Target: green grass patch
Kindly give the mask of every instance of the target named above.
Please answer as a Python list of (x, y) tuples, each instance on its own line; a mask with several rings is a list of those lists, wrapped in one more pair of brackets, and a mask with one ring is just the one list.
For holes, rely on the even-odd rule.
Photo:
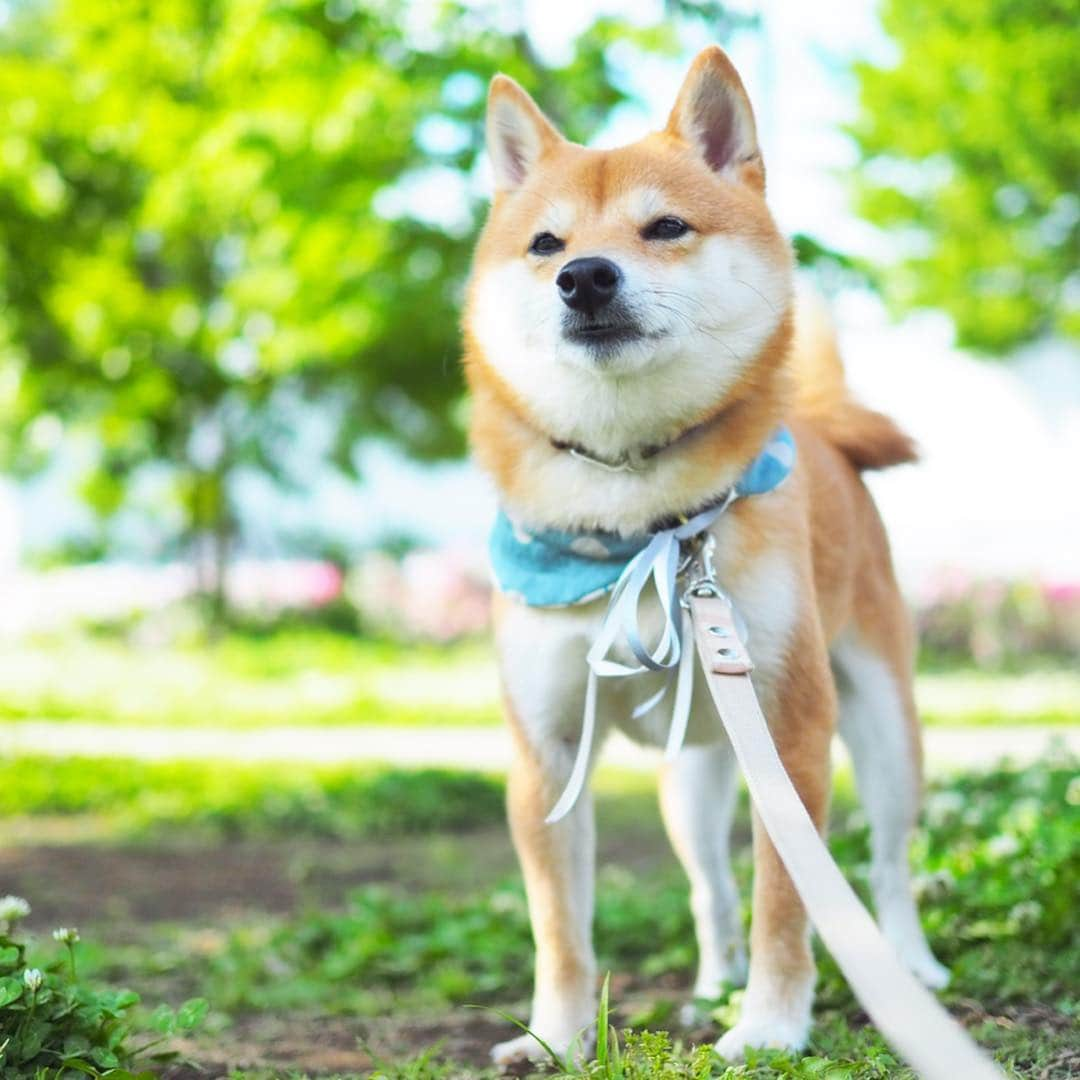
[[(918, 1080), (869, 1029), (853, 1029), (839, 1017), (830, 1017), (816, 1026), (813, 1051), (796, 1055), (784, 1052), (750, 1051), (745, 1064), (730, 1065), (722, 1061), (709, 1045), (688, 1046), (685, 1041), (663, 1031), (614, 1031), (606, 1054), (580, 1064), (568, 1063), (533, 1075), (559, 1080), (794, 1080)], [(988, 1025), (975, 1032), (990, 1049), (1008, 1077), (1028, 1077), (1043, 1080), (1071, 1080), (1072, 1040), (1066, 1035), (1044, 1035), (1033, 1041), (1025, 1030)], [(367, 1080), (460, 1080), (461, 1065), (441, 1060), (437, 1054), (426, 1053), (402, 1063), (380, 1062)], [(493, 1069), (469, 1069), (470, 1080), (488, 1080), (501, 1075)], [(269, 1080), (270, 1074), (235, 1073), (230, 1080)]]
[(0, 659), (0, 719), (41, 719), (152, 726), (252, 728), (276, 725), (457, 725), (498, 723), (495, 669), (487, 646), (472, 641), (448, 646), (422, 645), (405, 646), (317, 628), (292, 627), (258, 636), (233, 632), (214, 642), (151, 644), (114, 635), (84, 633), (30, 639), (6, 646)]
[(29, 910), (24, 901), (10, 896), (0, 899), (0, 1074), (7, 1080), (65, 1080), (69, 1077), (89, 1076), (98, 1080), (152, 1080), (158, 1073), (150, 1066), (176, 1061), (180, 1055), (164, 1046), (173, 1036), (189, 1034), (200, 1026), (209, 1008), (205, 1000), (191, 999), (175, 1010), (164, 1004), (148, 1016), (140, 1007), (140, 995), (128, 990), (100, 989), (80, 975), (77, 965), (80, 937), (77, 930), (62, 927), (53, 933), (60, 952), (39, 968), (29, 961), (27, 946), (15, 925)]
[[(1080, 955), (1075, 938), (1074, 903), (1080, 892), (1080, 789), (1075, 760), (1055, 759), (1021, 771), (1003, 769), (933, 785), (912, 856), (925, 926), (936, 953), (953, 971), (953, 984), (943, 997), (1014, 1076), (1064, 1078), (1075, 1059), (1075, 1027), (1080, 1011)], [(97, 973), (136, 982), (162, 972), (228, 1013), (387, 1016), (452, 1014), (470, 1002), (522, 1010), (529, 990), (531, 946), (524, 895), (515, 876), (464, 893), (458, 889), (409, 890), (385, 886), (357, 888), (338, 911), (306, 909), (289, 918), (261, 918), (219, 930), (211, 940), (202, 932), (196, 959), (186, 930), (153, 948), (98, 956)], [(695, 954), (685, 884), (674, 870), (637, 872), (610, 862), (599, 871), (596, 934), (599, 962), (636, 1002), (613, 1013), (620, 1040), (619, 1059), (595, 1060), (566, 1075), (597, 1077), (776, 1077), (911, 1078), (865, 1020), (832, 960), (821, 951), (816, 1022), (808, 1057), (763, 1053), (730, 1070), (706, 1049), (689, 1047), (680, 1033), (650, 1030), (667, 1026), (679, 995), (670, 986), (688, 981)], [(858, 813), (843, 804), (836, 816), (830, 847), (856, 888), (865, 896), (869, 838)], [(438, 1052), (380, 1066), (373, 1075), (390, 1080), (420, 1080), (462, 1075), (462, 1065), (443, 1061)], [(635, 836), (630, 802), (640, 815), (656, 813), (643, 794), (625, 790), (614, 796), (620, 828)], [(734, 1020), (742, 992), (735, 990), (712, 1005), (718, 1028)], [(735, 861), (746, 921), (750, 862), (745, 850)]]
[[(1000, 771), (956, 780), (930, 792), (926, 826), (920, 831), (913, 853), (927, 931), (939, 957), (954, 970), (953, 1001), (969, 997), (998, 1005), (1037, 1001), (1080, 1016), (1080, 952), (1075, 948), (1073, 906), (1080, 889), (1080, 851), (1076, 843), (1080, 821), (1080, 793), (1073, 768), (1043, 766), (1022, 771)], [(212, 982), (206, 994), (229, 1008), (292, 1008), (314, 1004), (331, 1009), (380, 1011), (391, 1000), (417, 1007), (511, 998), (527, 990), (528, 973), (520, 960), (531, 952), (524, 895), (514, 879), (482, 893), (464, 896), (404, 893), (380, 887), (357, 890), (339, 913), (311, 911), (276, 925), (237, 929), (209, 964)], [(676, 873), (645, 881), (621, 866), (602, 867), (597, 896), (597, 945), (601, 966), (647, 978), (690, 969), (694, 951), (684, 882)], [(832, 832), (831, 850), (864, 895), (868, 855), (867, 832), (847, 815)], [(820, 999), (827, 1006), (852, 1011), (855, 1005), (834, 964), (823, 954)], [(745, 894), (750, 874), (749, 853), (744, 851), (736, 867)]]
[[(490, 725), (500, 722), (496, 671), (488, 643), (474, 641), (445, 646), (426, 644), (405, 645), (322, 628), (294, 625), (255, 634), (232, 630), (214, 644), (198, 639), (153, 643), (135, 634), (75, 633), (26, 640), (6, 646), (0, 661), (0, 720), (70, 720), (118, 725), (208, 727), (239, 729), (281, 725)], [(934, 724), (1065, 724), (1080, 721), (1080, 673), (1063, 664), (1041, 659), (1035, 667), (994, 673), (956, 665), (924, 665), (917, 682), (918, 701), (927, 721)]]
[(982, 726), (1012, 724), (1070, 725), (1080, 722), (1080, 673), (1075, 666), (1045, 664), (1021, 672), (995, 672), (969, 668), (920, 672), (916, 682), (916, 696), (922, 719), (929, 724)]
[(222, 838), (319, 836), (343, 839), (462, 829), (499, 821), (503, 816), (503, 784), (480, 774), (437, 769), (414, 770), (276, 765), (249, 766), (211, 762), (150, 763), (118, 759), (20, 757), (0, 760), (0, 818), (89, 814), (102, 818), (102, 833), (130, 835), (180, 828)]

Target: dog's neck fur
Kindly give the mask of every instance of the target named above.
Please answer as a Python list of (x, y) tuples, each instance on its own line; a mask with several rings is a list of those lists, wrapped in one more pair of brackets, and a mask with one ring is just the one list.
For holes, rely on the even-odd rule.
[[(477, 462), (493, 479), (504, 507), (512, 516), (533, 529), (554, 528), (568, 531), (597, 529), (627, 535), (646, 531), (651, 523), (703, 506), (735, 482), (787, 413), (787, 377), (784, 363), (791, 341), (791, 317), (789, 312), (721, 401), (699, 402), (695, 413), (666, 419), (663, 401), (657, 401), (654, 414), (660, 422), (646, 430), (618, 430), (620, 387), (596, 375), (588, 403), (568, 411), (561, 430), (551, 431), (496, 373), (474, 341), (467, 340), (467, 372), (473, 395), (471, 438)], [(581, 444), (613, 458), (645, 443), (669, 443), (638, 472), (609, 472), (554, 446), (551, 438)], [(695, 428), (691, 438), (679, 439), (679, 434)]]

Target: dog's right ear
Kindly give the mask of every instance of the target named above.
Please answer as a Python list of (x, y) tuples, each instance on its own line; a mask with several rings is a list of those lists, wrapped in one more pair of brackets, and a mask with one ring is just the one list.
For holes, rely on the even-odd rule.
[(489, 91), (486, 124), (486, 143), (493, 170), (496, 191), (509, 191), (520, 187), (542, 156), (564, 140), (526, 91), (515, 81), (506, 75), (498, 74), (492, 80)]

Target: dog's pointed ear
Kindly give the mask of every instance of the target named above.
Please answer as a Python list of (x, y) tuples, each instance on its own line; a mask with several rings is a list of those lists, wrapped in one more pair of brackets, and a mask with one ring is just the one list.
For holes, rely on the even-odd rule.
[(507, 75), (499, 74), (492, 79), (489, 90), (486, 124), (486, 143), (493, 170), (496, 191), (508, 191), (520, 187), (543, 155), (563, 141), (562, 137), (525, 90)]
[(717, 46), (710, 46), (699, 53), (693, 62), (680, 90), (667, 124), (667, 133), (698, 149), (705, 161), (713, 171), (732, 179), (740, 180), (763, 191), (764, 185), (764, 167), (758, 145), (755, 122), (750, 102), (738, 73), (724, 51)]

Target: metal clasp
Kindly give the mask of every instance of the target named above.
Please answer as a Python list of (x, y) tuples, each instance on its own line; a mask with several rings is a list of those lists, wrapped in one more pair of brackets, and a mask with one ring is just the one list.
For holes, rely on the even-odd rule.
[(744, 645), (749, 639), (749, 628), (739, 609), (732, 600), (719, 586), (713, 560), (715, 548), (715, 537), (711, 534), (705, 534), (704, 541), (698, 550), (692, 554), (690, 562), (697, 565), (698, 573), (690, 579), (683, 591), (680, 600), (680, 607), (689, 610), (691, 597), (702, 598), (719, 598), (725, 600), (731, 609), (736, 632)]
[(681, 573), (696, 566), (697, 572), (691, 578), (683, 591), (680, 602), (682, 607), (689, 608), (689, 600), (691, 596), (702, 597), (720, 597), (724, 595), (718, 586), (713, 559), (716, 539), (710, 532), (702, 535), (702, 542), (690, 554), (680, 569)]

